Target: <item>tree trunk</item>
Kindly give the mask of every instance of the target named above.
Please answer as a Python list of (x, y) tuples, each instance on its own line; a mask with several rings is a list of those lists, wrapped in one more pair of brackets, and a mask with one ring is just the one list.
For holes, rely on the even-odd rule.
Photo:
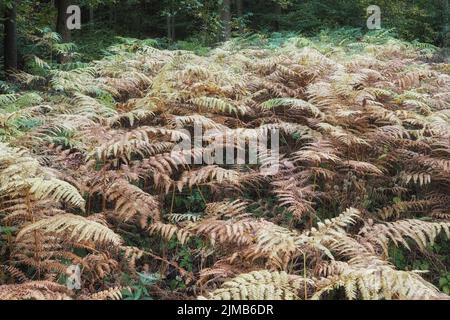
[(4, 63), (5, 71), (16, 70), (18, 67), (18, 61), (17, 54), (18, 56), (17, 43), (17, 26), (16, 22), (17, 10), (17, 5), (14, 0), (11, 8), (6, 8), (5, 14), (4, 29), (5, 34), (4, 38), (4, 42), (5, 58)]
[(176, 37), (176, 33), (175, 30), (176, 32), (175, 21), (175, 15), (172, 15), (171, 20), (171, 28), (172, 26), (171, 37), (172, 41), (175, 41)]
[(93, 27), (94, 21), (94, 9), (91, 5), (89, 8), (89, 22), (91, 26), (92, 27)]
[(111, 26), (113, 26), (115, 21), (115, 6), (113, 5), (111, 5), (109, 9), (109, 22)]
[(173, 30), (172, 25), (172, 19), (171, 15), (167, 15), (166, 20), (167, 37), (170, 42), (173, 41), (173, 37), (172, 34)]
[[(57, 15), (56, 32), (61, 36), (61, 40), (64, 44), (71, 41), (71, 33), (67, 26), (67, 22), (69, 15), (67, 13), (67, 9), (70, 4), (70, 0), (56, 0), (55, 4), (57, 9)], [(66, 55), (60, 54), (57, 59), (59, 63), (63, 63), (68, 62), (69, 58)]]
[(69, 16), (67, 13), (67, 9), (70, 4), (71, 0), (56, 0), (55, 5), (56, 3), (57, 11), (58, 11), (57, 16), (56, 32), (60, 34), (62, 39), (63, 44), (71, 41), (71, 35), (70, 31), (67, 27), (67, 20)]
[(166, 21), (167, 37), (171, 43), (172, 42), (175, 41), (175, 16), (171, 13), (166, 16)]
[(226, 41), (230, 39), (231, 35), (231, 5), (230, 0), (223, 0), (221, 11), (222, 29), (222, 40)]
[(275, 31), (280, 31), (281, 28), (279, 20), (281, 16), (282, 12), (282, 8), (280, 4), (278, 3), (275, 4), (274, 17), (274, 27)]
[(167, 37), (170, 41), (171, 39), (171, 19), (170, 15), (167, 15), (166, 18), (166, 23)]
[(239, 30), (241, 34), (244, 33), (244, 26), (242, 21), (243, 15), (243, 0), (236, 0), (236, 5), (237, 15), (240, 20), (239, 29)]
[(450, 35), (449, 14), (449, 0), (442, 0), (443, 20), (443, 47), (446, 53), (449, 53), (450, 45)]

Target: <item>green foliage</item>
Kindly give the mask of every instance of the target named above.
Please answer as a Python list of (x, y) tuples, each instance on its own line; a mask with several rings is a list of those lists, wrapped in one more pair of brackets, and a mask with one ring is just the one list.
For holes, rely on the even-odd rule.
[(417, 270), (423, 273), (424, 278), (428, 280), (438, 287), (443, 292), (450, 295), (450, 272), (448, 268), (450, 264), (450, 257), (448, 253), (450, 249), (450, 241), (442, 237), (437, 242), (432, 245), (429, 245), (426, 252), (421, 253), (417, 251), (409, 251), (404, 248), (392, 246), (389, 249), (389, 253), (390, 261), (398, 268), (402, 270)]
[(126, 289), (122, 290), (122, 295), (124, 300), (152, 300), (154, 299), (149, 292), (149, 288), (156, 284), (161, 280), (161, 276), (156, 273), (137, 272), (137, 279), (127, 274), (123, 274), (123, 282), (127, 285)]

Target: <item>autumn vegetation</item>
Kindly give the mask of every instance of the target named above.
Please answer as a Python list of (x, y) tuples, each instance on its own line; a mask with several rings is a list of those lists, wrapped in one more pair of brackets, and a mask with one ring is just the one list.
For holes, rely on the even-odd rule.
[[(324, 30), (310, 36), (291, 33), (232, 35), (240, 30), (230, 15), (224, 42), (187, 48), (187, 42), (168, 44), (161, 40), (119, 37), (96, 59), (81, 62), (75, 45), (49, 29), (40, 29), (36, 35), (28, 38), (34, 48), (13, 70), (5, 69), (0, 98), (0, 299), (236, 299), (243, 300), (366, 299), (450, 299), (450, 240), (450, 80), (448, 59), (439, 44), (400, 39), (387, 29), (364, 32), (359, 29)], [(258, 164), (196, 164), (217, 137), (261, 137), (274, 130), (281, 132), (279, 170), (269, 173), (262, 170), (268, 160), (266, 154), (258, 154)], [(205, 136), (201, 147), (174, 152), (175, 145), (195, 126), (216, 130), (216, 137)], [(68, 267), (78, 264), (82, 271), (80, 289), (69, 290), (66, 285)], [(232, 139), (219, 139), (225, 147), (249, 149)]]

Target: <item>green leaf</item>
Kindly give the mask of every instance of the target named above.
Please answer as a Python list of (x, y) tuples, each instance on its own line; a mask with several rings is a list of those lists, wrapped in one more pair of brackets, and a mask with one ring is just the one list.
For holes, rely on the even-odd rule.
[(446, 294), (450, 294), (450, 287), (447, 285), (443, 287), (443, 292)]
[(400, 197), (394, 197), (393, 200), (394, 203), (397, 204), (401, 202), (402, 201)]

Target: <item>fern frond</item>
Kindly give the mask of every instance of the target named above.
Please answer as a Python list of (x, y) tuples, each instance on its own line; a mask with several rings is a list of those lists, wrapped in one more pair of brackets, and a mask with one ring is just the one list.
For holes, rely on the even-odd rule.
[(276, 98), (278, 99), (273, 99), (266, 101), (259, 106), (265, 109), (271, 109), (276, 108), (282, 106), (286, 106), (291, 108), (309, 112), (316, 117), (322, 117), (325, 115), (317, 107), (310, 103), (300, 99), (286, 98)]
[(169, 224), (158, 223), (154, 223), (148, 229), (150, 234), (152, 234), (159, 233), (162, 237), (168, 241), (170, 241), (175, 234), (178, 240), (182, 245), (186, 244), (186, 243), (192, 235), (191, 233), (186, 230), (178, 228), (177, 226)]
[(366, 300), (396, 299), (401, 300), (448, 299), (448, 296), (441, 293), (432, 285), (415, 273), (395, 270), (388, 266), (367, 266), (363, 268), (352, 267), (346, 268), (344, 272), (337, 276), (332, 277), (317, 284), (318, 289), (312, 299), (319, 299), (322, 295), (335, 289), (344, 287), (347, 298), (351, 300), (359, 298)]
[(226, 201), (211, 203), (206, 204), (205, 213), (208, 217), (218, 216), (222, 215), (227, 217), (240, 216), (244, 214), (246, 209), (247, 203), (239, 200), (229, 201), (224, 200)]
[(35, 197), (38, 199), (50, 199), (56, 201), (64, 201), (73, 205), (83, 210), (84, 212), (85, 201), (74, 186), (64, 181), (57, 179), (50, 179), (48, 180), (40, 178), (34, 178), (25, 180), (31, 187), (29, 191)]
[(146, 227), (148, 218), (151, 217), (155, 222), (160, 220), (159, 204), (157, 200), (155, 200), (153, 196), (143, 191), (138, 187), (131, 184), (125, 180), (116, 180), (106, 191), (106, 196), (109, 201), (115, 202), (115, 211), (120, 219), (124, 221), (128, 221), (133, 218), (139, 218), (140, 225)]
[(92, 221), (80, 216), (69, 214), (64, 214), (40, 220), (30, 224), (21, 229), (17, 236), (16, 241), (20, 242), (23, 237), (27, 234), (34, 231), (40, 231), (46, 233), (55, 234), (55, 235), (71, 241), (91, 241), (97, 244), (111, 244), (117, 246), (122, 243), (121, 237), (105, 226), (97, 222)]
[(383, 248), (386, 256), (388, 252), (388, 245), (391, 240), (396, 246), (401, 244), (410, 250), (407, 239), (413, 240), (421, 250), (426, 250), (427, 246), (434, 243), (437, 236), (443, 231), (447, 238), (450, 237), (450, 223), (444, 222), (431, 222), (421, 221), (417, 219), (407, 219), (409, 220), (404, 220), (387, 223), (381, 223), (365, 228), (361, 231), (366, 240), (379, 244)]
[(196, 185), (199, 185), (207, 183), (222, 183), (239, 184), (239, 173), (234, 170), (229, 170), (216, 166), (207, 166), (197, 170), (189, 171), (185, 171), (181, 177), (176, 183), (177, 188), (181, 191), (186, 185), (190, 188)]
[(237, 107), (231, 103), (218, 98), (210, 97), (200, 97), (198, 98), (191, 99), (191, 103), (195, 105), (210, 111), (217, 112), (227, 113), (232, 114), (243, 114), (246, 112), (242, 109)]
[[(298, 276), (290, 275), (284, 272), (272, 272), (265, 270), (251, 272), (247, 274), (242, 274), (235, 278), (224, 283), (221, 288), (210, 293), (206, 298), (213, 300), (297, 300), (301, 299), (300, 291), (306, 286), (311, 287), (314, 283), (310, 280), (304, 279)], [(205, 299), (203, 296), (198, 299)]]
[(72, 300), (65, 286), (53, 282), (47, 281), (34, 281), (22, 284), (14, 285), (4, 285), (0, 286), (0, 300)]
[(119, 287), (116, 287), (98, 292), (95, 293), (90, 295), (85, 298), (87, 300), (122, 300), (122, 292), (125, 290), (131, 290), (128, 288)]

